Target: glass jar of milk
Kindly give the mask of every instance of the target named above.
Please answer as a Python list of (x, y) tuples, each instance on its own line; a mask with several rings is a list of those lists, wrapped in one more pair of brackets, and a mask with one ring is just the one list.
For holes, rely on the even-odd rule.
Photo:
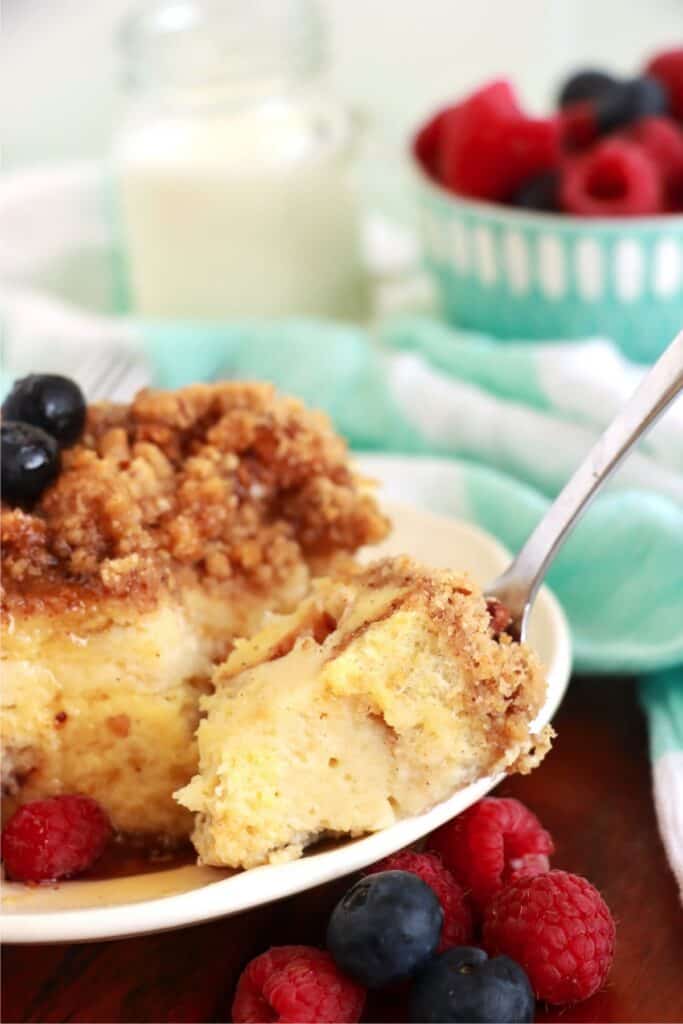
[(121, 37), (128, 102), (125, 120), (114, 147), (134, 306), (144, 316), (215, 320), (230, 317), (305, 315), (359, 319), (368, 311), (368, 285), (360, 254), (359, 219), (353, 172), (355, 119), (321, 87), (324, 33), (314, 0), (147, 0), (125, 23)]

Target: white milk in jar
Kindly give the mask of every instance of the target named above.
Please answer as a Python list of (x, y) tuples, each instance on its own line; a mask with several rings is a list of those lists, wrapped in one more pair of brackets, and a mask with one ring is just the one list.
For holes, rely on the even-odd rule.
[(136, 311), (145, 316), (216, 320), (232, 316), (313, 315), (357, 319), (367, 314), (367, 278), (360, 257), (358, 212), (353, 175), (354, 126), (349, 114), (320, 90), (321, 28), (310, 0), (168, 0), (146, 7), (127, 24), (123, 39), (133, 103), (114, 150), (133, 298)]

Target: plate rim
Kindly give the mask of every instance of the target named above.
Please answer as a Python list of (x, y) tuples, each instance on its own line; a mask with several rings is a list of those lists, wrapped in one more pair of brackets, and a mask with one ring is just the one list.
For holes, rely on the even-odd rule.
[[(335, 848), (285, 863), (254, 868), (238, 876), (251, 878), (254, 883), (242, 888), (232, 899), (229, 887), (234, 875), (182, 892), (108, 906), (64, 909), (53, 911), (10, 911), (4, 906), (0, 926), (0, 941), (19, 944), (42, 943), (72, 943), (116, 939), (172, 930), (247, 911), (261, 905), (285, 898), (357, 871), (421, 837), (451, 818), (496, 786), (506, 775), (501, 774), (481, 779), (459, 791), (426, 812)], [(537, 600), (544, 604), (552, 626), (554, 657), (548, 669), (548, 696), (535, 722), (537, 729), (550, 722), (566, 691), (571, 674), (571, 643), (568, 623), (558, 601), (547, 587), (542, 587)], [(500, 558), (510, 557), (508, 551), (496, 538), (478, 526), (456, 517), (434, 513), (415, 504), (386, 500), (384, 508), (416, 512), (453, 527), (485, 544)]]

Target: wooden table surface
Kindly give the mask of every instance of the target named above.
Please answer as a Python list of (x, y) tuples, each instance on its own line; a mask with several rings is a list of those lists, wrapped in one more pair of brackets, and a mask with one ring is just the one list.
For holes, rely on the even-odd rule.
[[(656, 830), (651, 795), (645, 731), (632, 683), (622, 680), (575, 680), (555, 722), (559, 736), (545, 763), (531, 776), (511, 778), (498, 791), (522, 799), (537, 813), (556, 839), (555, 865), (587, 876), (603, 893), (617, 920), (617, 955), (607, 988), (585, 1003), (564, 1011), (539, 1010), (538, 1021), (587, 1022), (683, 1022), (683, 914)], [(146, 1022), (229, 1021), (232, 993), (237, 976), (246, 961), (273, 943), (322, 943), (327, 915), (348, 882), (342, 881), (241, 916), (170, 933), (113, 942), (66, 946), (4, 947), (3, 958), (3, 1021)], [(405, 1020), (403, 1007), (375, 997), (366, 1007), (365, 1021)]]

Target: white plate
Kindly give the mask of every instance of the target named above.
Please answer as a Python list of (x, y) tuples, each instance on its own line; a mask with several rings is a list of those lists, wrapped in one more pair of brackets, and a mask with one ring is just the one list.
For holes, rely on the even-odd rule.
[[(191, 865), (118, 879), (70, 881), (51, 887), (28, 888), (8, 882), (3, 885), (2, 941), (19, 943), (70, 942), (121, 937), (170, 929), (240, 912), (321, 884), (357, 870), (422, 837), (484, 795), (500, 780), (491, 776), (471, 785), (423, 815), (406, 820), (377, 833), (308, 855), (297, 861), (235, 873)], [(395, 524), (391, 538), (378, 549), (372, 549), (367, 555), (404, 552), (433, 565), (466, 569), (483, 584), (501, 572), (510, 557), (498, 542), (476, 527), (407, 506), (386, 504)], [(570, 674), (570, 643), (567, 622), (555, 598), (545, 589), (539, 594), (531, 621), (530, 638), (547, 668), (549, 689), (546, 702), (536, 721), (539, 726), (549, 721), (564, 694)], [(392, 494), (409, 489), (408, 460), (372, 460), (367, 463)]]

